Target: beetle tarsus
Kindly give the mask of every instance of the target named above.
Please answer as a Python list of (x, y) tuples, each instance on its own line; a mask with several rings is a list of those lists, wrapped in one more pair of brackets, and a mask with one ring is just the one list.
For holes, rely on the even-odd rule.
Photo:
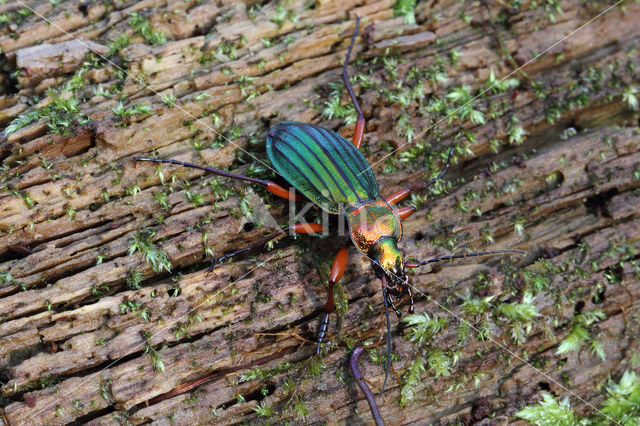
[(320, 355), (320, 352), (321, 344), (326, 334), (328, 327), (329, 316), (329, 312), (325, 312), (322, 318), (318, 328), (317, 335), (317, 340), (316, 355)]
[(219, 263), (218, 259), (214, 259), (211, 263), (209, 267), (208, 268), (207, 276), (212, 273), (213, 273), (214, 270), (216, 265)]
[(402, 317), (402, 312), (396, 307), (395, 303), (395, 299), (393, 295), (389, 293), (388, 289), (386, 295), (386, 300), (388, 304), (389, 304), (399, 319), (400, 318)]
[(454, 147), (451, 147), (449, 151), (447, 159), (444, 167), (436, 177), (430, 180), (425, 184), (421, 185), (420, 189), (423, 189), (428, 187), (433, 184), (439, 180), (445, 175), (448, 170), (452, 156), (454, 152)]

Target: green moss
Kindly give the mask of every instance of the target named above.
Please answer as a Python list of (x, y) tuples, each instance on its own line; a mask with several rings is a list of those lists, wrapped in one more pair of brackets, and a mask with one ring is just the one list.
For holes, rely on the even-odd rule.
[(132, 290), (136, 290), (141, 288), (140, 284), (142, 281), (144, 277), (142, 272), (135, 270), (131, 270), (128, 274), (126, 280), (127, 286)]
[[(150, 332), (144, 331), (141, 334), (145, 341), (144, 352), (145, 354), (149, 354), (152, 364), (155, 370), (160, 371), (164, 373), (165, 369), (164, 364), (162, 360), (163, 357), (161, 353), (150, 344), (150, 340), (152, 336)], [(160, 350), (164, 349), (164, 346), (160, 349)]]
[(138, 104), (125, 108), (123, 102), (119, 102), (116, 106), (112, 108), (112, 112), (119, 118), (122, 120), (129, 116), (142, 115), (150, 114), (154, 111), (150, 106), (146, 105), (142, 105)]
[(271, 408), (271, 404), (265, 401), (264, 401), (259, 404), (253, 407), (253, 409), (259, 416), (266, 417), (272, 417), (275, 413), (275, 411)]
[(435, 316), (432, 318), (425, 312), (407, 316), (401, 320), (411, 327), (409, 335), (409, 340), (420, 345), (424, 345), (431, 341), (434, 335), (444, 330), (448, 323), (448, 319)]
[(21, 198), (25, 205), (30, 209), (34, 207), (37, 203), (30, 196), (27, 192), (25, 192), (21, 191), (15, 188), (8, 188), (8, 191), (12, 194)]
[(167, 193), (163, 191), (159, 191), (154, 193), (153, 192), (153, 197), (160, 205), (165, 211), (169, 211), (171, 208), (170, 202), (169, 202)]
[(129, 243), (129, 249), (128, 254), (131, 255), (138, 251), (142, 253), (143, 259), (148, 263), (155, 272), (160, 272), (164, 270), (169, 271), (171, 270), (171, 264), (169, 258), (165, 252), (152, 241), (155, 232), (147, 229), (138, 231), (134, 237)]
[(192, 203), (194, 207), (204, 204), (204, 197), (202, 194), (195, 192), (191, 192), (191, 191), (187, 189), (183, 189), (181, 192), (185, 195), (188, 200)]
[(596, 409), (589, 415), (582, 418), (571, 409), (568, 397), (559, 402), (550, 394), (543, 391), (541, 401), (536, 404), (525, 407), (515, 415), (536, 425), (544, 426), (558, 425), (562, 426), (593, 425), (602, 426), (614, 423), (622, 425), (635, 425), (640, 424), (640, 379), (634, 371), (626, 370), (618, 383), (610, 379), (606, 389), (607, 398), (602, 404), (600, 409)]
[(284, 362), (271, 369), (265, 370), (256, 367), (246, 371), (241, 375), (240, 379), (240, 383), (247, 382), (254, 380), (263, 380), (268, 379), (280, 373), (290, 370), (294, 366), (289, 362)]
[(322, 358), (318, 357), (312, 357), (307, 365), (308, 372), (310, 373), (312, 377), (319, 377), (323, 371), (327, 368), (326, 364), (323, 362)]
[(299, 418), (305, 420), (309, 413), (309, 409), (306, 405), (306, 402), (300, 397), (298, 397), (294, 399), (293, 410), (294, 414)]
[(629, 86), (625, 88), (622, 94), (622, 98), (623, 102), (627, 103), (628, 107), (633, 110), (638, 110), (640, 107), (640, 103), (636, 95), (639, 91), (633, 86)]
[(507, 130), (508, 132), (508, 140), (509, 144), (516, 146), (522, 144), (526, 135), (529, 133), (521, 126), (519, 126), (519, 120), (514, 116), (513, 116)]
[(176, 105), (175, 104), (177, 98), (173, 93), (170, 93), (162, 95), (161, 100), (164, 104), (171, 108)]
[(283, 1), (279, 1), (276, 5), (274, 9), (274, 14), (271, 19), (274, 22), (280, 27), (282, 27), (286, 20), (290, 21), (295, 24), (299, 19), (294, 10), (287, 10), (286, 6), (289, 2), (285, 0)]
[(500, 79), (496, 78), (492, 67), (490, 73), (485, 83), (483, 91), (495, 95), (508, 91), (509, 89), (513, 89), (517, 88), (520, 84), (519, 80), (515, 78)]
[(106, 294), (110, 292), (110, 288), (108, 284), (104, 284), (100, 285), (95, 285), (92, 287), (91, 294), (98, 297), (104, 294)]
[(111, 40), (108, 45), (110, 49), (109, 55), (112, 55), (120, 51), (128, 46), (130, 42), (130, 36), (123, 33)]
[(605, 313), (600, 308), (575, 315), (571, 322), (571, 328), (569, 333), (561, 343), (556, 351), (557, 356), (573, 351), (578, 351), (583, 345), (588, 344), (593, 354), (598, 356), (604, 361), (605, 355), (604, 350), (600, 343), (597, 339), (592, 337), (589, 331), (589, 327), (596, 323), (606, 319)]
[(495, 310), (497, 317), (506, 321), (510, 329), (510, 332), (513, 342), (519, 345), (524, 344), (534, 325), (534, 320), (540, 315), (533, 303), (533, 297), (530, 293), (525, 292), (520, 303), (501, 303), (496, 306)]
[(400, 401), (403, 406), (405, 406), (415, 398), (416, 388), (422, 383), (422, 375), (426, 373), (425, 360), (420, 356), (416, 356), (403, 376), (403, 381), (401, 391)]
[(414, 11), (416, 4), (416, 0), (397, 0), (393, 8), (394, 12), (394, 16), (400, 16), (404, 17), (405, 24), (411, 25), (416, 23), (415, 15)]
[(163, 44), (167, 42), (167, 38), (165, 34), (157, 31), (152, 27), (149, 21), (136, 12), (129, 12), (128, 22), (130, 26), (134, 31), (145, 39), (149, 43), (153, 45)]
[(41, 378), (22, 387), (13, 390), (17, 392), (26, 392), (38, 389), (43, 389), (55, 386), (57, 384), (63, 380), (62, 378), (51, 376), (53, 375), (48, 375)]
[[(30, 9), (25, 7), (11, 12), (0, 13), (0, 28), (4, 28), (10, 26), (8, 25), (13, 25), (17, 26), (21, 25), (25, 18), (29, 16), (33, 13)], [(1, 3), (5, 5), (5, 2)]]
[(52, 101), (45, 107), (39, 108), (17, 117), (9, 123), (4, 132), (8, 135), (28, 125), (41, 119), (44, 119), (48, 127), (49, 131), (53, 134), (66, 136), (69, 135), (72, 128), (77, 125), (83, 125), (89, 122), (89, 118), (80, 112), (78, 99), (72, 96), (67, 98), (61, 97), (57, 92), (50, 90), (48, 95), (52, 97)]
[(543, 392), (541, 401), (536, 405), (527, 407), (519, 411), (516, 416), (537, 425), (544, 426), (573, 426), (578, 425), (576, 414), (570, 408), (569, 398), (566, 398), (559, 402), (549, 393)]
[(412, 400), (415, 394), (416, 388), (421, 382), (422, 374), (428, 370), (437, 377), (444, 376), (449, 376), (453, 367), (457, 361), (457, 357), (438, 347), (430, 346), (434, 336), (444, 331), (448, 324), (447, 318), (431, 317), (425, 312), (407, 316), (401, 320), (407, 323), (411, 328), (407, 336), (408, 340), (416, 344), (419, 348), (414, 360), (405, 374), (403, 378), (403, 383), (401, 391), (401, 403), (405, 405)]
[(329, 99), (323, 103), (324, 107), (321, 112), (323, 118), (327, 120), (336, 119), (343, 119), (344, 125), (349, 125), (355, 123), (357, 120), (358, 116), (356, 112), (355, 107), (350, 100), (345, 104), (342, 103), (342, 90), (344, 86), (343, 81), (337, 81), (335, 82), (329, 83)]

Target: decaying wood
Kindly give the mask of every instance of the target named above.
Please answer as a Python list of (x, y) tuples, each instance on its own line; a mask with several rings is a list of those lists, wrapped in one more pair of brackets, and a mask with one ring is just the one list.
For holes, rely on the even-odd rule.
[[(334, 239), (284, 239), (271, 250), (242, 256), (208, 274), (208, 253), (223, 254), (270, 232), (267, 226), (249, 226), (245, 206), (252, 199), (264, 199), (277, 222), (286, 224), (288, 203), (268, 197), (259, 189), (205, 176), (196, 170), (133, 163), (133, 156), (147, 154), (247, 172), (254, 157), (264, 159), (264, 135), (270, 125), (283, 120), (320, 123), (349, 137), (354, 126), (321, 114), (336, 82), (356, 14), (363, 19), (351, 71), (367, 122), (364, 147), (384, 194), (429, 176), (444, 164), (432, 155), (454, 145), (461, 148), (441, 190), (418, 194), (419, 210), (405, 222), (402, 245), (412, 259), (424, 259), (453, 250), (515, 248), (528, 250), (525, 259), (483, 258), (424, 267), (410, 277), (418, 297), (416, 311), (447, 318), (449, 325), (428, 344), (458, 357), (449, 377), (437, 377), (428, 368), (413, 391), (413, 400), (400, 403), (407, 372), (421, 348), (407, 339), (411, 331), (394, 320), (394, 374), (379, 410), (388, 423), (513, 422), (515, 413), (546, 390), (568, 397), (578, 413), (588, 414), (605, 399), (600, 385), (634, 366), (638, 354), (640, 278), (635, 262), (640, 248), (640, 130), (631, 90), (638, 85), (640, 4), (628, 1), (597, 17), (611, 5), (566, 0), (560, 10), (525, 2), (517, 10), (502, 2), (490, 3), (491, 18), (481, 2), (424, 2), (415, 7), (415, 25), (394, 14), (393, 0), (296, 1), (257, 3), (144, 0), (140, 2), (26, 2), (36, 13), (21, 15), (24, 6), (13, 1), (0, 6), (16, 22), (0, 26), (3, 67), (0, 122), (4, 127), (21, 115), (73, 97), (87, 122), (75, 123), (67, 134), (55, 134), (43, 117), (0, 138), (0, 364), (5, 424), (219, 423), (372, 423), (367, 404), (350, 376), (347, 359), (354, 344), (377, 342), (383, 317), (381, 291), (367, 259), (352, 252), (339, 295), (349, 308), (331, 321), (329, 349), (319, 360), (311, 343), (325, 296), (324, 281), (337, 244)], [(461, 344), (456, 330), (463, 321), (480, 324), (461, 310), (462, 298), (470, 295), (507, 303), (519, 302), (525, 292), (533, 292), (539, 317), (520, 346), (513, 341), (509, 322), (493, 318), (493, 340), (478, 340), (474, 332)], [(472, 108), (483, 112), (487, 123), (463, 119), (441, 120), (426, 108), (430, 98), (456, 102), (448, 93), (466, 84), (475, 95), (493, 75), (499, 80), (513, 71), (514, 62), (528, 66), (508, 77), (520, 79), (519, 87), (480, 96)], [(584, 349), (557, 356), (556, 352), (577, 314), (600, 308), (607, 317), (589, 330), (602, 343), (605, 360)], [(145, 230), (168, 257), (172, 271), (155, 271), (139, 252), (130, 254), (131, 242)], [(130, 24), (134, 13), (169, 40), (150, 45)], [(362, 356), (360, 367), (371, 388), (380, 389), (384, 368)], [(82, 49), (70, 52), (81, 39), (107, 57), (88, 60)], [(149, 111), (119, 117), (119, 106), (148, 105)], [(419, 131), (433, 124), (427, 135), (406, 145), (409, 126)], [(402, 103), (400, 90), (420, 82), (419, 94)], [(420, 72), (439, 67), (448, 79), (439, 82)], [(130, 45), (110, 52), (113, 40), (126, 33)], [(261, 417), (254, 408), (272, 407), (273, 417)], [(140, 288), (130, 288), (132, 270), (139, 274)], [(545, 288), (535, 291), (531, 276), (544, 280)], [(63, 89), (72, 77), (81, 79), (80, 87)], [(397, 147), (396, 160), (384, 158)]]

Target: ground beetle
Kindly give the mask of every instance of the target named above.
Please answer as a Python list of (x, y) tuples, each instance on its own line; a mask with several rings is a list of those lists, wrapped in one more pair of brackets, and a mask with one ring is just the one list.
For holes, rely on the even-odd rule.
[[(414, 302), (405, 268), (415, 268), (429, 263), (466, 257), (502, 253), (523, 253), (517, 250), (500, 250), (458, 254), (438, 257), (420, 262), (405, 262), (405, 251), (396, 246), (402, 235), (402, 221), (413, 213), (415, 208), (411, 206), (396, 208), (392, 206), (406, 197), (413, 191), (426, 188), (443, 176), (449, 165), (453, 149), (449, 153), (445, 167), (434, 179), (402, 189), (386, 197), (380, 196), (376, 180), (369, 165), (359, 149), (362, 142), (365, 128), (365, 119), (351, 86), (347, 70), (349, 59), (359, 27), (359, 17), (357, 18), (341, 75), (358, 115), (352, 142), (333, 131), (309, 123), (291, 122), (282, 122), (268, 130), (266, 148), (268, 157), (276, 171), (303, 195), (288, 190), (273, 182), (230, 173), (209, 167), (167, 159), (139, 158), (134, 160), (175, 164), (200, 169), (213, 174), (264, 185), (267, 190), (280, 197), (291, 200), (303, 200), (307, 198), (322, 209), (332, 214), (343, 214), (349, 226), (351, 240), (358, 250), (370, 259), (376, 275), (382, 282), (383, 298), (387, 323), (387, 345), (388, 349), (385, 380), (386, 384), (390, 363), (390, 325), (388, 311), (389, 305), (400, 316), (395, 302), (407, 295), (410, 304), (408, 311), (413, 314)], [(340, 248), (331, 269), (326, 306), (317, 333), (317, 353), (327, 330), (329, 315), (334, 310), (333, 287), (343, 274), (347, 265), (348, 246)], [(322, 233), (322, 225), (318, 223), (298, 223), (282, 229), (251, 245), (218, 258), (214, 263), (263, 245), (267, 242), (288, 232), (299, 233)]]

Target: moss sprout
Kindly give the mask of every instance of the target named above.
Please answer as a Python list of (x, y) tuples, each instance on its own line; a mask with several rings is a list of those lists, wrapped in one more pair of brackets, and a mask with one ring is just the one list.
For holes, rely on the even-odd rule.
[(161, 353), (150, 344), (150, 340), (152, 336), (150, 332), (143, 331), (142, 335), (145, 341), (144, 349), (144, 353), (149, 355), (153, 366), (156, 371), (160, 371), (164, 373), (165, 369), (164, 364), (162, 360), (163, 357)]
[(262, 402), (253, 407), (253, 409), (259, 416), (266, 417), (272, 417), (275, 413), (271, 406), (272, 405), (265, 401)]
[(148, 263), (155, 272), (160, 272), (164, 270), (169, 271), (171, 270), (171, 264), (169, 258), (165, 252), (152, 241), (155, 232), (146, 229), (137, 232), (133, 239), (129, 243), (129, 250), (128, 254), (131, 255), (138, 251), (142, 253), (143, 259)]
[(146, 19), (140, 14), (136, 12), (129, 12), (128, 22), (131, 28), (137, 33), (141, 36), (149, 43), (153, 45), (163, 44), (167, 42), (167, 38), (165, 34), (157, 31), (151, 26), (150, 22)]
[(414, 11), (416, 4), (416, 0), (397, 0), (393, 8), (394, 12), (394, 16), (399, 16), (404, 17), (405, 24), (412, 25), (416, 23), (415, 15)]
[(556, 351), (557, 356), (573, 351), (578, 351), (585, 344), (589, 344), (592, 353), (598, 356), (603, 360), (605, 359), (605, 354), (600, 342), (595, 338), (591, 336), (588, 328), (592, 325), (605, 319), (607, 315), (600, 309), (588, 311), (575, 315), (571, 322), (571, 328), (569, 333), (561, 343)]

